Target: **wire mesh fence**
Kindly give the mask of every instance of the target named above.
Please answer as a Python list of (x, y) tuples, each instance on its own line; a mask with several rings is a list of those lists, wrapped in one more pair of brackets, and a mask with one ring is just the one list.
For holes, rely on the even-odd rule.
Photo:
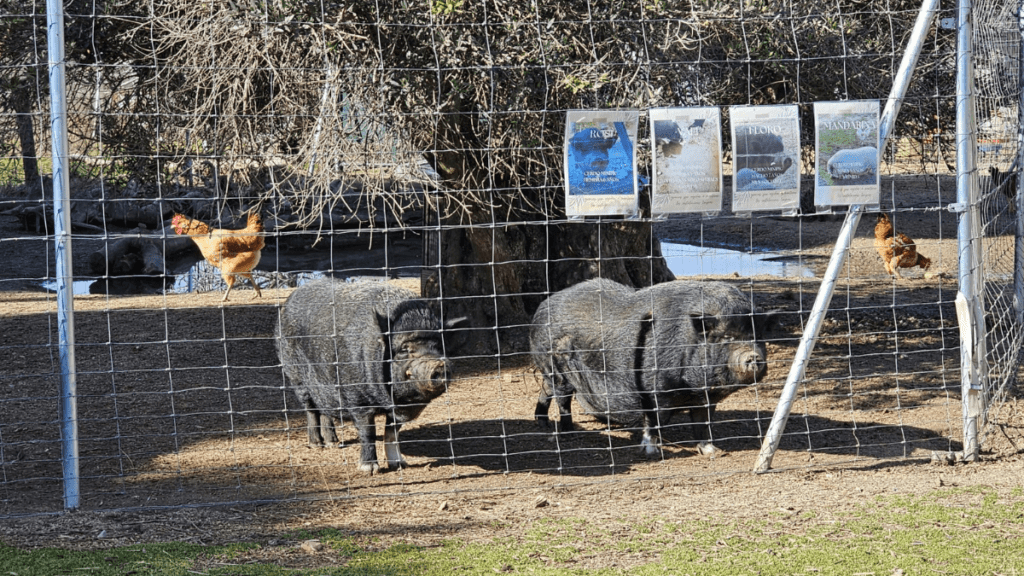
[[(850, 4), (700, 2), (677, 8), (658, 1), (626, 6), (581, 1), (548, 6), (494, 0), (486, 2), (341, 3), (329, 6), (247, 2), (169, 3), (66, 3), (72, 247), (81, 507), (95, 510), (501, 490), (655, 477), (698, 477), (751, 471), (827, 266), (846, 207), (815, 206), (814, 102), (886, 99), (919, 7), (913, 2)], [(955, 153), (955, 30), (934, 25), (879, 166), (880, 200), (854, 238), (773, 466), (780, 469), (922, 459), (963, 449), (960, 336), (955, 305), (958, 277)], [(45, 44), (45, 10), (38, 4), (9, 1), (0, 12), (1, 78), (11, 87), (0, 108), (0, 300), (0, 324), (0, 517), (62, 510), (59, 343)], [(1011, 7), (993, 3), (977, 7), (977, 123), (991, 399), (983, 443), (998, 452), (1021, 419), (1007, 400), (1016, 381), (1022, 324), (1014, 297), (1018, 230), (1019, 37)], [(373, 398), (371, 376), (343, 377), (354, 358), (281, 359), (278, 333), (291, 295), (327, 278), (343, 287), (394, 285), (424, 297), (436, 322), (458, 320), (436, 344), (449, 364), (444, 385), (399, 432), (402, 467), (385, 420), (397, 391)], [(567, 218), (563, 155), (567, 112), (592, 109), (639, 110), (636, 149), (640, 210), (634, 217)], [(724, 194), (720, 211), (653, 216), (649, 201), (652, 162), (659, 145), (646, 114), (665, 106), (718, 106), (722, 112)], [(801, 183), (797, 210), (734, 212), (729, 106), (795, 104), (799, 114), (800, 160), (785, 169)], [(328, 319), (339, 341), (372, 324), (383, 328), (359, 350), (387, 381), (401, 376), (396, 318), (377, 323), (372, 297), (329, 298), (310, 318)], [(326, 399), (297, 388), (296, 364), (324, 382), (325, 395), (378, 413), (380, 471), (368, 475), (358, 428)], [(669, 300), (649, 286), (694, 281), (700, 294), (730, 285), (739, 308), (644, 314)], [(541, 321), (535, 316), (552, 295), (598, 276), (637, 288), (630, 296), (577, 291), (569, 319)], [(721, 327), (729, 342), (757, 340), (764, 367), (752, 379), (718, 380), (733, 349), (703, 338)], [(889, 273), (875, 236), (879, 212), (927, 258)], [(537, 356), (537, 325), (600, 343)], [(703, 356), (684, 367), (663, 364), (681, 344), (656, 345), (670, 331)], [(648, 376), (670, 380), (672, 369), (684, 374), (659, 395), (629, 389)], [(773, 330), (748, 332), (761, 312), (773, 312)], [(571, 402), (552, 374), (577, 384)], [(313, 423), (326, 447), (309, 446)], [(582, 392), (585, 377), (600, 389)]]
[(1008, 412), (1003, 409), (1017, 377), (1019, 355), (1022, 344), (1020, 328), (1021, 314), (1021, 239), (1024, 235), (1019, 214), (1020, 128), (1021, 30), (1017, 7), (980, 1), (974, 9), (975, 32), (972, 46), (975, 64), (976, 118), (978, 166), (984, 259), (985, 330), (989, 373), (984, 393), (987, 398), (984, 433), (990, 435), (1008, 424)]

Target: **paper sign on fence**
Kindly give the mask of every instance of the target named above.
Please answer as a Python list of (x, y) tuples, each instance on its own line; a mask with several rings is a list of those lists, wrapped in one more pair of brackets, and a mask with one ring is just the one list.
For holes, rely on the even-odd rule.
[(814, 107), (816, 135), (815, 204), (820, 206), (843, 205), (877, 205), (880, 200), (880, 191), (878, 171), (879, 159), (879, 101), (850, 101), (846, 102), (815, 102)]
[(634, 110), (571, 110), (567, 112), (565, 150), (564, 154), (566, 181), (566, 216), (635, 215), (638, 211), (637, 176), (635, 146), (639, 117), (639, 112)]
[(671, 213), (720, 212), (722, 208), (723, 182), (721, 159), (721, 113), (719, 107), (697, 107), (693, 108), (663, 108), (650, 110), (653, 167), (652, 190), (652, 211), (654, 215)]
[(800, 142), (798, 108), (794, 105), (773, 106), (730, 106), (730, 114), (733, 150), (733, 212), (745, 212), (771, 210), (795, 211), (799, 205)]

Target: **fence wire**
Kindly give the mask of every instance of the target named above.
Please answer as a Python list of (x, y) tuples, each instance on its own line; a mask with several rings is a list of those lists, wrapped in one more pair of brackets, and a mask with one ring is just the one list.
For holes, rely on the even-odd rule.
[[(81, 507), (101, 510), (525, 489), (549, 485), (749, 473), (779, 396), (846, 209), (814, 206), (814, 101), (885, 99), (917, 11), (917, 3), (701, 2), (678, 8), (659, 3), (562, 2), (556, 7), (493, 0), (486, 2), (339, 3), (328, 8), (249, 2), (157, 3), (66, 3)], [(875, 243), (876, 214), (870, 212), (855, 237), (773, 467), (784, 469), (922, 460), (962, 449), (957, 284), (955, 149), (954, 30), (933, 29), (880, 166), (880, 208), (931, 263), (888, 274)], [(779, 326), (764, 337), (767, 373), (715, 400), (703, 387), (660, 416), (661, 444), (647, 452), (635, 410), (619, 418), (572, 400), (573, 428), (556, 434), (536, 418), (545, 372), (530, 353), (536, 310), (555, 293), (600, 275), (641, 288), (676, 280), (729, 284), (759, 311), (773, 311)], [(44, 12), (37, 3), (0, 1), (0, 153), (0, 454), (0, 517), (61, 511), (60, 403)], [(289, 295), (328, 277), (348, 286), (391, 284), (424, 296), (443, 320), (466, 318), (441, 341), (452, 368), (446, 387), (398, 435), (405, 468), (386, 467), (388, 448), (379, 443), (380, 471), (362, 471), (359, 437), (351, 421), (335, 421), (339, 446), (309, 447), (307, 404), (295, 391), (276, 336)], [(734, 214), (728, 114), (723, 124), (725, 191), (721, 212), (652, 217), (647, 201), (654, 139), (644, 120), (651, 107), (797, 104), (801, 118), (800, 211)], [(1014, 306), (1014, 248), (1020, 224), (1016, 187), (1003, 176), (1018, 173), (1020, 37), (1012, 9), (994, 1), (977, 7), (979, 181), (984, 191), (986, 297), (992, 390), (983, 448), (997, 454), (1018, 449), (1022, 419), (1012, 402), (1022, 325)], [(641, 211), (637, 218), (566, 218), (562, 155), (566, 113), (586, 109), (635, 109), (642, 114), (637, 142)], [(230, 293), (212, 254), (176, 229), (175, 213), (218, 229), (244, 230), (249, 213), (262, 215), (262, 228), (240, 235), (264, 243), (250, 281), (238, 276)], [(608, 335), (603, 346), (578, 351), (603, 357), (603, 381), (633, 377), (636, 364), (615, 365), (613, 357), (637, 358), (638, 344), (613, 328), (621, 319), (600, 295), (567, 326)], [(348, 321), (369, 313), (365, 297), (321, 312)], [(328, 374), (344, 372), (345, 358), (310, 362)], [(333, 393), (367, 388), (365, 381), (339, 381)], [(701, 411), (718, 402), (710, 424)], [(705, 438), (720, 450), (705, 455)], [(547, 416), (557, 421), (557, 397)], [(726, 364), (708, 356), (702, 366)]]
[(981, 191), (982, 235), (984, 239), (984, 295), (988, 372), (987, 377), (985, 426), (981, 433), (990, 437), (997, 429), (1003, 429), (1003, 438), (1016, 405), (1005, 403), (1018, 378), (1019, 356), (1024, 336), (1021, 330), (1021, 275), (1020, 246), (1022, 237), (1018, 177), (1021, 169), (1020, 152), (1021, 36), (1018, 6), (996, 2), (977, 2), (973, 9), (975, 28), (972, 48), (975, 56), (976, 126), (979, 187)]

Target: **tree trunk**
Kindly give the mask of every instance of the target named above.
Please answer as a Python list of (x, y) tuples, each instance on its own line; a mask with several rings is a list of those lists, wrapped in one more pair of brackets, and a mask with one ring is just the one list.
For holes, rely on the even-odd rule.
[[(444, 298), (441, 305), (444, 318), (468, 317), (470, 328), (449, 336), (448, 345), (461, 353), (484, 354), (523, 352), (528, 350), (529, 325), (536, 308), (552, 293), (588, 279), (601, 277), (639, 288), (674, 279), (660, 251), (660, 243), (652, 237), (651, 223), (623, 220), (600, 222), (568, 222), (546, 225), (511, 222), (492, 226), (488, 223), (472, 227), (444, 227), (424, 233), (424, 264), (420, 291), (427, 298)], [(428, 222), (437, 222), (436, 214), (428, 217)]]
[(122, 238), (90, 254), (89, 263), (91, 272), (98, 276), (157, 275), (161, 276), (166, 274), (166, 263), (164, 259), (185, 251), (195, 251), (198, 255), (198, 250), (191, 239), (186, 236), (173, 236), (173, 231), (167, 230), (171, 237), (155, 236), (139, 236)]
[[(444, 94), (441, 100), (449, 99), (450, 111), (431, 133), (437, 142), (428, 143), (437, 151), (426, 155), (449, 188), (441, 194), (451, 202), (455, 197), (468, 206), (469, 227), (464, 212), (451, 217), (438, 213), (441, 197), (425, 201), (424, 258), (421, 279), (421, 295), (437, 299), (444, 319), (467, 317), (469, 328), (446, 335), (446, 347), (471, 354), (505, 354), (528, 351), (529, 327), (537, 307), (551, 294), (585, 280), (602, 277), (635, 287), (643, 287), (673, 279), (648, 222), (618, 219), (564, 222), (553, 224), (529, 224), (518, 219), (535, 222), (547, 220), (541, 213), (523, 215), (524, 208), (509, 191), (513, 186), (510, 176), (496, 169), (486, 160), (487, 145), (477, 135), (481, 130), (474, 109), (457, 92)], [(519, 190), (528, 197), (547, 198), (551, 189)], [(641, 196), (641, 210), (650, 215), (649, 201)], [(496, 214), (519, 214), (501, 222)], [(459, 190), (477, 190), (460, 196)], [(488, 195), (495, 189), (506, 192)]]
[(41, 186), (36, 149), (32, 116), (32, 85), (24, 73), (19, 76), (21, 81), (11, 94), (11, 100), (15, 113), (15, 119), (20, 145), (26, 184), (32, 186)]

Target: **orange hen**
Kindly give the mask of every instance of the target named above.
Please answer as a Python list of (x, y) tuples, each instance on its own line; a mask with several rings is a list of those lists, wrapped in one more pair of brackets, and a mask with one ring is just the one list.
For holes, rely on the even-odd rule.
[(874, 244), (883, 261), (883, 265), (890, 276), (900, 277), (899, 268), (909, 268), (919, 266), (926, 271), (931, 265), (931, 260), (917, 252), (915, 241), (905, 234), (895, 232), (888, 215), (880, 212), (875, 229), (875, 237)]
[(238, 230), (210, 228), (206, 223), (176, 213), (172, 220), (172, 227), (176, 234), (189, 236), (199, 248), (205, 259), (212, 265), (219, 269), (227, 287), (222, 301), (227, 301), (230, 292), (238, 276), (248, 278), (255, 290), (255, 297), (261, 296), (260, 289), (250, 272), (258, 265), (265, 242), (262, 234), (264, 230), (261, 218), (257, 212), (249, 215), (246, 227)]

